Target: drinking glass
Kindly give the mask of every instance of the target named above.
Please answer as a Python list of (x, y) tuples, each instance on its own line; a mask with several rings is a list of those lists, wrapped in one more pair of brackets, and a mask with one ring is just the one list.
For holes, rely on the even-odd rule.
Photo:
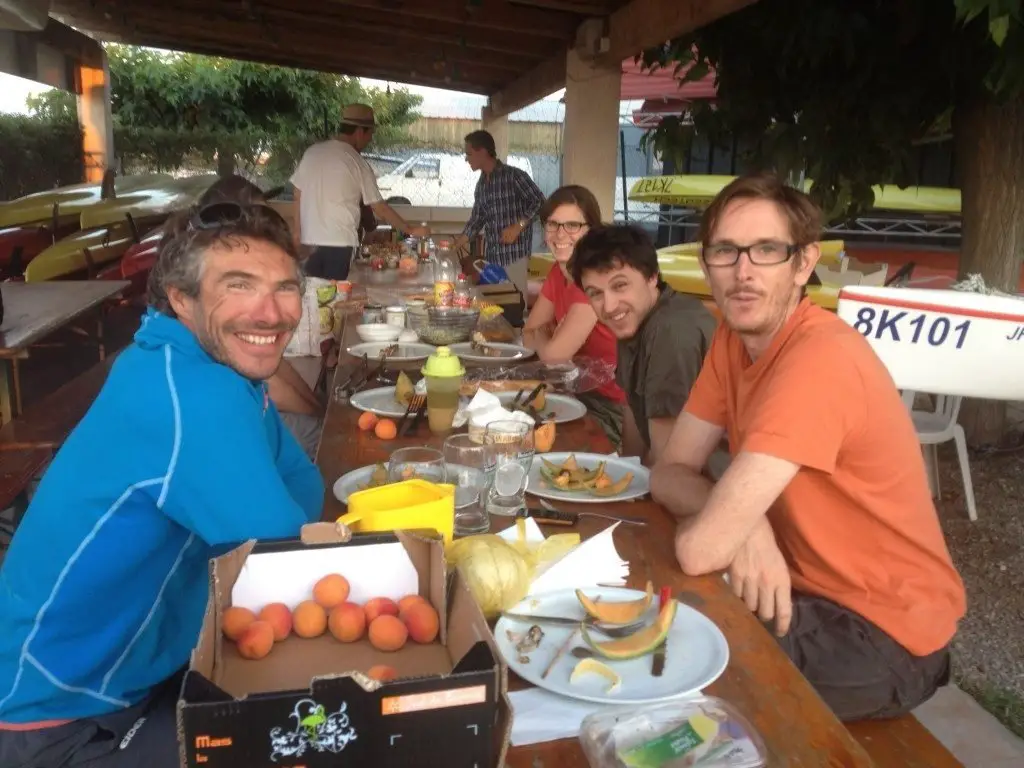
[(491, 484), (486, 496), (486, 510), (490, 515), (514, 516), (525, 510), (525, 495), (529, 473), (535, 453), (533, 426), (520, 421), (504, 420), (488, 423), (484, 435), (484, 445), (493, 451), (494, 470)]
[(489, 447), (473, 442), (466, 433), (447, 437), (442, 449), (446, 465), (447, 481), (455, 486), (455, 505), (454, 528), (455, 535), (462, 536), (485, 532), (489, 529), (490, 521), (484, 507), (486, 494), (490, 485), (494, 467), (493, 452)]
[(412, 479), (420, 479), (435, 483), (445, 483), (447, 479), (446, 465), (443, 454), (435, 449), (424, 447), (406, 447), (394, 451), (391, 455), (388, 467), (388, 482), (392, 483)]

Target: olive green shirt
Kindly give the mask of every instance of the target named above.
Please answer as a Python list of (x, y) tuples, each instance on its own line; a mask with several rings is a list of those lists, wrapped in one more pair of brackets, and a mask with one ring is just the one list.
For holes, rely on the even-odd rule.
[(682, 409), (697, 378), (717, 325), (715, 319), (698, 298), (676, 292), (667, 285), (662, 285), (658, 300), (633, 337), (619, 340), (617, 344), (618, 362), (615, 380), (626, 394), (628, 403), (646, 449), (650, 451), (649, 419), (676, 417)]

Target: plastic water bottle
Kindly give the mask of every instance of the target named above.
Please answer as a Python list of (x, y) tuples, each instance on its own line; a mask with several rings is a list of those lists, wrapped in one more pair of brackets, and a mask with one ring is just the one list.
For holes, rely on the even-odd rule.
[(436, 307), (452, 307), (454, 303), (455, 286), (458, 270), (455, 260), (450, 250), (450, 241), (440, 241), (434, 280), (434, 302)]

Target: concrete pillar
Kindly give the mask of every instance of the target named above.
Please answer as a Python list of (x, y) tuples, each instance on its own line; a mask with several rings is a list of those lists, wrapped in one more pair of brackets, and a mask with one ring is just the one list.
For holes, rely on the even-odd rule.
[(507, 114), (497, 118), (493, 116), (489, 107), (485, 106), (482, 109), (482, 129), (488, 131), (493, 136), (495, 143), (497, 157), (503, 161), (507, 160), (509, 148), (509, 122)]
[(567, 76), (563, 141), (562, 184), (577, 184), (588, 188), (598, 200), (604, 221), (611, 222), (614, 215), (615, 187), (618, 163), (617, 145), (619, 132), (618, 116), (621, 81), (621, 66), (595, 65), (583, 60), (574, 49), (567, 53)]
[(106, 54), (101, 51), (102, 63), (87, 64), (83, 62), (77, 63), (77, 74), (79, 95), (77, 101), (78, 117), (83, 136), (84, 177), (87, 182), (100, 183), (106, 168), (114, 166), (114, 148), (109, 67)]

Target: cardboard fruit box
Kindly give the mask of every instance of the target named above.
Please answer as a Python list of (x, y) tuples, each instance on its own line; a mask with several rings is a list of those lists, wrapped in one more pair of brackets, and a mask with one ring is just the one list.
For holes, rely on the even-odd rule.
[[(503, 764), (512, 719), (507, 698), (507, 672), (481, 611), (457, 573), (447, 574), (441, 539), (431, 532), (359, 533), (342, 543), (334, 524), (320, 523), (304, 527), (301, 539), (249, 543), (211, 562), (211, 590), (203, 627), (182, 686), (177, 715), (182, 767), (288, 766), (314, 768), (343, 765), (488, 768)], [(344, 644), (327, 631), (319, 637), (305, 639), (292, 633), (259, 659), (243, 658), (236, 643), (223, 635), (222, 615), (227, 606), (241, 606), (257, 612), (266, 604), (283, 601), (291, 610), (310, 597), (313, 587), (325, 574), (341, 573), (352, 586), (347, 601), (362, 604), (375, 597), (399, 598), (418, 593), (438, 611), (438, 636), (434, 642), (420, 645), (410, 638), (400, 650), (387, 652), (375, 649), (366, 638)], [(365, 675), (373, 665), (388, 664), (398, 673), (395, 679), (382, 683)]]

